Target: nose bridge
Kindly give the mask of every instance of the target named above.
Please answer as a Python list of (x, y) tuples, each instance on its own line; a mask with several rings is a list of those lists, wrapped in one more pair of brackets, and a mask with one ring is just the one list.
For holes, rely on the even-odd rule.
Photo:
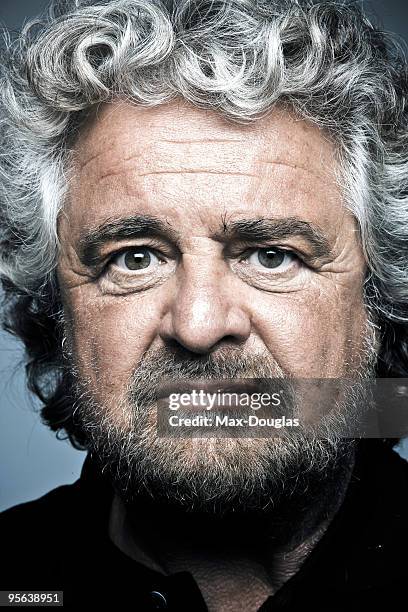
[(188, 314), (190, 322), (200, 325), (208, 323), (211, 312), (215, 315), (219, 316), (223, 314), (226, 303), (222, 304), (221, 295), (223, 280), (225, 286), (227, 274), (226, 266), (214, 254), (208, 255), (189, 257), (187, 254), (184, 258), (183, 265), (180, 275), (177, 305), (180, 307), (180, 313), (184, 318), (184, 314)]
[(182, 264), (177, 272), (176, 288), (171, 300), (170, 308), (167, 314), (167, 323), (165, 327), (165, 337), (175, 339), (187, 349), (197, 352), (205, 352), (209, 350), (225, 337), (234, 338), (236, 342), (242, 342), (249, 334), (249, 320), (241, 306), (238, 295), (231, 295), (229, 277), (230, 273), (228, 267), (219, 255), (212, 253), (203, 255), (184, 255)]

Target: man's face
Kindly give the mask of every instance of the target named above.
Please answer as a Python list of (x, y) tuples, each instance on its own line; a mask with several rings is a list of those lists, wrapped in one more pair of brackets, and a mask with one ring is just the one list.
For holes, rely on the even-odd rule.
[[(249, 126), (228, 123), (214, 112), (196, 109), (180, 101), (150, 109), (116, 103), (103, 107), (76, 144), (76, 163), (68, 202), (58, 221), (61, 247), (58, 272), (65, 317), (65, 328), (78, 387), (79, 418), (94, 436), (94, 445), (114, 463), (118, 454), (126, 455), (127, 471), (156, 472), (150, 483), (168, 472), (187, 475), (191, 486), (199, 487), (200, 468), (211, 481), (211, 469), (225, 459), (225, 473), (231, 468), (248, 480), (260, 476), (253, 466), (273, 459), (278, 464), (286, 450), (269, 440), (228, 441), (200, 440), (156, 440), (151, 408), (137, 400), (137, 390), (157, 388), (163, 375), (185, 378), (196, 375), (255, 376), (287, 376), (301, 378), (350, 377), (367, 365), (367, 315), (363, 302), (364, 261), (355, 220), (346, 209), (335, 177), (336, 165), (334, 146), (324, 133), (279, 109)], [(273, 464), (264, 469), (274, 472)]]

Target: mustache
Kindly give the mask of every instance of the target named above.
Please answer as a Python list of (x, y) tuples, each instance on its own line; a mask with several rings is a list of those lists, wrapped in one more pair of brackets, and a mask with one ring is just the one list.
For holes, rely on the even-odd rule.
[[(285, 397), (285, 416), (289, 417), (300, 411), (300, 406), (312, 408), (322, 416), (327, 414), (329, 409), (346, 393), (350, 394), (354, 386), (343, 385), (343, 379), (314, 380), (294, 378), (292, 373), (285, 372), (270, 353), (245, 354), (241, 348), (222, 347), (212, 353), (198, 355), (179, 346), (173, 348), (163, 347), (145, 354), (132, 373), (125, 395), (129, 404), (137, 413), (155, 402), (159, 396), (159, 387), (170, 383), (178, 392), (184, 392), (183, 381), (194, 379), (194, 384), (202, 382), (213, 382), (214, 380), (222, 386), (222, 380), (247, 379), (254, 379), (257, 394), (265, 392), (271, 395), (276, 392)], [(357, 374), (357, 379), (371, 378), (375, 373), (370, 359), (366, 359), (364, 365)], [(228, 414), (233, 413), (229, 407)], [(268, 408), (268, 416), (272, 409)]]
[(202, 380), (245, 379), (251, 378), (258, 379), (282, 379), (288, 377), (282, 369), (270, 354), (257, 353), (252, 355), (244, 354), (240, 348), (221, 348), (212, 354), (198, 355), (180, 347), (176, 347), (173, 349), (161, 348), (144, 355), (133, 371), (127, 387), (126, 395), (132, 404), (141, 404), (154, 401), (159, 385), (168, 382), (196, 379)]
[(215, 353), (199, 355), (178, 347), (174, 349), (161, 348), (143, 356), (138, 365), (133, 371), (132, 378), (134, 382), (141, 380), (152, 384), (156, 381), (161, 383), (164, 378), (177, 378), (181, 379), (204, 378), (208, 379), (225, 378), (283, 378), (287, 376), (277, 362), (268, 354), (261, 354), (247, 355), (243, 354), (241, 349), (220, 349)]

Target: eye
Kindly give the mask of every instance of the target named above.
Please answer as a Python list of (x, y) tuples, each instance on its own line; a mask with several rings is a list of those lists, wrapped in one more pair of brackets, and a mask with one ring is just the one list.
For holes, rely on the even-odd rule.
[(257, 267), (262, 267), (268, 269), (276, 269), (279, 273), (284, 272), (299, 258), (291, 251), (286, 250), (275, 247), (256, 248), (246, 259), (248, 263)]
[(160, 264), (161, 260), (157, 256), (150, 248), (137, 246), (127, 249), (112, 258), (111, 262), (121, 269), (129, 272), (142, 270), (151, 267), (155, 264)]

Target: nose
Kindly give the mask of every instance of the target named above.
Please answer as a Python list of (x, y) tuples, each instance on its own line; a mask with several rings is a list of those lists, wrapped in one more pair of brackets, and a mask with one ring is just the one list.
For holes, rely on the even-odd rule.
[(250, 315), (242, 301), (242, 294), (234, 284), (231, 273), (225, 263), (221, 261), (216, 263), (193, 257), (183, 263), (182, 269), (177, 273), (176, 288), (169, 300), (167, 310), (161, 322), (160, 335), (163, 341), (167, 343), (178, 343), (190, 351), (201, 354), (213, 351), (218, 345), (228, 342), (237, 345), (243, 344), (250, 335), (251, 326)]

